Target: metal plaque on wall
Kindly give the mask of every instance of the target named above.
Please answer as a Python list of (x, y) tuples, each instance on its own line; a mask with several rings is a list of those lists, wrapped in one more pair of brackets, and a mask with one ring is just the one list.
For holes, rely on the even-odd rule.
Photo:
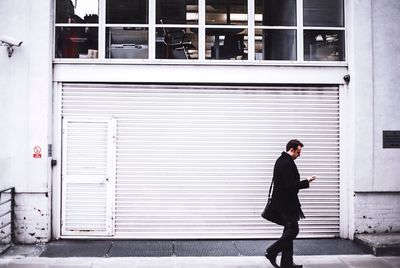
[(400, 148), (400, 131), (383, 131), (383, 148)]

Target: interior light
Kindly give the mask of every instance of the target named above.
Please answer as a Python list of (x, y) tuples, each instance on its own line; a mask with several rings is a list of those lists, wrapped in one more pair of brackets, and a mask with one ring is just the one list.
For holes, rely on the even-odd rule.
[(247, 14), (232, 13), (231, 15), (230, 13), (230, 19), (233, 21), (246, 21), (247, 19)]
[(186, 15), (186, 20), (190, 21), (197, 20), (198, 20), (198, 13), (189, 13), (189, 11)]

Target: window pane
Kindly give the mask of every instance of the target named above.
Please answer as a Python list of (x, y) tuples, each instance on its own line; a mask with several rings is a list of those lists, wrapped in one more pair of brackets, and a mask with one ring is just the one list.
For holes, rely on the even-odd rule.
[(56, 53), (55, 58), (98, 58), (98, 27), (56, 27)]
[(197, 24), (198, 20), (198, 5), (197, 1), (189, 0), (156, 0), (156, 24)]
[(296, 0), (256, 0), (255, 5), (256, 3), (255, 11), (256, 9), (256, 25), (269, 26), (296, 26)]
[(107, 28), (106, 35), (106, 58), (117, 58), (146, 59), (148, 58), (148, 28), (138, 28), (120, 27), (118, 28)]
[(303, 9), (304, 7), (304, 26), (311, 26), (334, 27), (344, 27), (344, 13), (343, 0), (304, 0)]
[(247, 30), (243, 29), (221, 28), (207, 28), (206, 31), (206, 59), (229, 60), (243, 60), (247, 59)]
[(247, 0), (206, 0), (206, 24), (232, 25), (247, 25)]
[(256, 31), (255, 54), (255, 60), (296, 60), (297, 56), (296, 41), (296, 30), (284, 30), (260, 29)]
[(316, 30), (309, 30), (304, 32), (304, 59), (308, 61), (345, 61), (344, 31), (338, 31)]
[(106, 15), (106, 23), (134, 24), (148, 24), (148, 0), (107, 0)]
[(161, 28), (156, 28), (156, 59), (197, 59), (198, 57), (198, 45), (197, 28), (163, 28), (159, 27)]
[(56, 23), (98, 23), (98, 0), (77, 0), (73, 1), (69, 0), (56, 0)]

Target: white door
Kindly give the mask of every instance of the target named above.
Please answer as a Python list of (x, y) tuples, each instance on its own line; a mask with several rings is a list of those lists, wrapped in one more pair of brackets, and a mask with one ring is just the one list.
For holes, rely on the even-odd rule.
[[(312, 87), (294, 86), (289, 87), (279, 86), (188, 86), (64, 83), (62, 89), (62, 112), (65, 117), (73, 116), (112, 117), (116, 119), (116, 145), (115, 238), (159, 239), (266, 238), (280, 236), (281, 228), (266, 222), (260, 217), (266, 198), (275, 160), (285, 148), (286, 142), (294, 137), (306, 144), (302, 156), (296, 161), (303, 180), (314, 173), (319, 177), (310, 189), (301, 191), (300, 197), (307, 219), (300, 221), (301, 229), (300, 237), (334, 237), (339, 235), (339, 92), (337, 86)], [(82, 196), (70, 195), (71, 202), (79, 203)], [(81, 213), (72, 219), (79, 221), (79, 217), (87, 218), (86, 214)], [(83, 140), (91, 138), (81, 134)], [(95, 223), (105, 225), (103, 220)], [(80, 167), (84, 159), (79, 159)]]
[(113, 215), (115, 194), (115, 121), (111, 118), (101, 118), (63, 117), (63, 124), (62, 173), (62, 235), (97, 236), (111, 236), (114, 232), (114, 222)]

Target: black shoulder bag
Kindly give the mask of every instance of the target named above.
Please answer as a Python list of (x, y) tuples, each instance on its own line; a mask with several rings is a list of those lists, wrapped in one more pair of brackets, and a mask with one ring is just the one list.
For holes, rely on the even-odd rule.
[(263, 218), (269, 221), (277, 224), (282, 225), (282, 222), (280, 218), (281, 218), (279, 212), (278, 212), (271, 207), (271, 192), (274, 181), (274, 179), (272, 179), (271, 184), (269, 190), (267, 203), (261, 215)]

